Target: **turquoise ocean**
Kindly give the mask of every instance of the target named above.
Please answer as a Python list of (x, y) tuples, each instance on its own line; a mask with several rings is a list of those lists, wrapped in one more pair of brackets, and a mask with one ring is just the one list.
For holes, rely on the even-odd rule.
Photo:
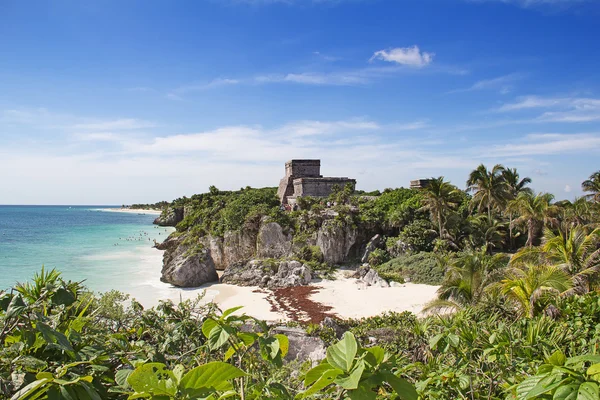
[(157, 278), (161, 268), (161, 252), (152, 248), (154, 240), (163, 241), (173, 229), (160, 227), (151, 224), (157, 215), (151, 214), (106, 211), (111, 206), (0, 206), (0, 290), (9, 288), (16, 283), (28, 280), (42, 267), (59, 269), (66, 279), (81, 281), (85, 280), (84, 284), (94, 291), (106, 291), (112, 289), (130, 292), (133, 287), (147, 281), (153, 285), (161, 285)]

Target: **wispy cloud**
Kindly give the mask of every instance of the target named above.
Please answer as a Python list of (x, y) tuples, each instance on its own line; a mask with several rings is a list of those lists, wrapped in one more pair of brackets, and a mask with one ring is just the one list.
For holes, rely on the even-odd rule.
[(515, 82), (523, 78), (523, 75), (519, 73), (510, 74), (493, 78), (480, 80), (474, 83), (470, 86), (466, 88), (459, 89), (453, 90), (447, 93), (453, 93), (468, 92), (486, 90), (496, 90), (503, 94), (506, 94), (512, 91)]
[(580, 97), (552, 97), (527, 96), (519, 98), (516, 102), (505, 104), (494, 110), (501, 113), (529, 110), (547, 110), (536, 117), (535, 121), (542, 122), (590, 122), (600, 120), (600, 99)]
[(370, 60), (371, 62), (375, 60), (381, 60), (394, 63), (401, 65), (405, 65), (413, 67), (423, 67), (428, 65), (432, 62), (435, 55), (434, 53), (422, 52), (417, 45), (411, 47), (401, 48), (392, 48), (378, 51), (374, 53)]
[(468, 2), (477, 3), (502, 3), (514, 5), (525, 8), (544, 7), (552, 7), (567, 8), (588, 3), (592, 3), (596, 0), (467, 0)]
[(487, 150), (482, 149), (484, 155), (500, 157), (510, 157), (540, 155), (551, 155), (580, 152), (596, 152), (600, 147), (600, 132), (588, 133), (567, 134), (559, 133), (546, 133), (530, 134), (515, 143), (496, 145), (487, 148)]
[(239, 79), (221, 78), (217, 78), (205, 83), (198, 83), (182, 86), (175, 89), (171, 92), (167, 94), (167, 98), (173, 100), (182, 100), (182, 96), (191, 92), (203, 91), (206, 90), (219, 87), (235, 85), (241, 83)]

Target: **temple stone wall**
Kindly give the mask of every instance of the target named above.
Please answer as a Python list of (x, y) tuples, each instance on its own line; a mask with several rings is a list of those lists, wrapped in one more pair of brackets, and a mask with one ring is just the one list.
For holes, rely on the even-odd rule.
[(322, 178), (298, 178), (293, 181), (294, 189), (293, 197), (309, 196), (316, 197), (326, 197), (331, 194), (335, 185), (342, 189), (348, 184), (352, 184), (353, 191), (357, 182), (353, 179), (350, 179), (345, 177), (341, 178), (334, 178), (324, 177)]
[(321, 177), (320, 172), (320, 160), (293, 160), (286, 162), (285, 169), (286, 167), (286, 177)]
[(320, 173), (320, 160), (290, 160), (285, 165), (286, 176), (279, 182), (278, 195), (282, 204), (288, 204), (295, 203), (295, 199), (302, 196), (321, 197), (326, 197), (331, 194), (335, 185), (338, 185), (342, 190), (347, 184), (351, 184), (354, 190), (356, 183), (354, 179), (343, 177), (323, 177)]

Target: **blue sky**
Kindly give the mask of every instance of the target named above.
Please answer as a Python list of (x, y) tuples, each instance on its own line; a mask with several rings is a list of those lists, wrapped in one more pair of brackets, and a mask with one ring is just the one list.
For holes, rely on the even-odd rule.
[(577, 0), (238, 0), (47, 2), (0, 0), (0, 167), (3, 172), (0, 204), (113, 204), (160, 201), (205, 191), (213, 184), (222, 189), (276, 185), (284, 173), (283, 162), (293, 158), (321, 158), (323, 175), (355, 177), (361, 189), (407, 186), (410, 179), (442, 175), (463, 189), (468, 173), (480, 163), (490, 166), (496, 163), (518, 168), (522, 176), (531, 176), (535, 190), (553, 192), (558, 199), (580, 196), (580, 182), (600, 167), (600, 51), (600, 1)]

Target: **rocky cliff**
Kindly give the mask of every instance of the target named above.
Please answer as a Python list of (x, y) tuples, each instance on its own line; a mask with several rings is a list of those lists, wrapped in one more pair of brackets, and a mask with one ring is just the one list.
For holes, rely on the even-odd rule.
[[(258, 227), (230, 231), (221, 236), (207, 235), (193, 240), (190, 232), (176, 233), (158, 247), (165, 250), (162, 280), (178, 286), (196, 286), (203, 283), (217, 280), (215, 269), (225, 271), (222, 280), (227, 282), (242, 285), (246, 281), (251, 285), (260, 285), (270, 287), (294, 286), (301, 283), (306, 284), (306, 273), (302, 263), (294, 264), (290, 267), (288, 261), (302, 258), (300, 252), (308, 247), (319, 248), (323, 261), (333, 265), (360, 258), (363, 249), (370, 236), (368, 232), (362, 232), (352, 222), (330, 215), (316, 219), (321, 225), (297, 235), (292, 229), (285, 229), (279, 224), (263, 217)], [(252, 263), (252, 260), (278, 259), (277, 268), (270, 270), (265, 267), (265, 263)], [(282, 276), (278, 275), (279, 271), (286, 271)]]

